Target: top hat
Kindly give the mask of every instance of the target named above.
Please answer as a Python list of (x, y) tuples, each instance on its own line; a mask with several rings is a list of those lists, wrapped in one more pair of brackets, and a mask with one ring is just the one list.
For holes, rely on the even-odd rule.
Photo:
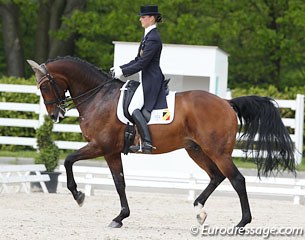
[(140, 13), (138, 14), (139, 16), (152, 15), (161, 15), (158, 11), (158, 6), (141, 6), (140, 9)]

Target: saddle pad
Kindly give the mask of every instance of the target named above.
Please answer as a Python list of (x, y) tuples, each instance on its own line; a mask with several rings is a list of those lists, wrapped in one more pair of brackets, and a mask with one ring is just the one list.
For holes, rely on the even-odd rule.
[[(153, 124), (168, 124), (172, 122), (174, 118), (175, 100), (175, 93), (177, 92), (170, 91), (166, 98), (168, 107), (167, 109), (163, 109), (153, 110), (151, 113), (151, 117), (149, 122), (148, 125)], [(120, 121), (125, 124), (129, 123), (132, 124), (124, 115), (123, 110), (123, 98), (125, 90), (125, 85), (122, 86), (121, 91), (117, 108), (117, 116)]]

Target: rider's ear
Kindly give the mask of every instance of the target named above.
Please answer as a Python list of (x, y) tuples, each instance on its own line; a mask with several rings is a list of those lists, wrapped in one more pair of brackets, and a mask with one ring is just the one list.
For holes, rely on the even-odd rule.
[(27, 60), (28, 63), (32, 68), (35, 73), (39, 72), (41, 74), (46, 74), (46, 72), (44, 68), (40, 65), (34, 61), (32, 60)]

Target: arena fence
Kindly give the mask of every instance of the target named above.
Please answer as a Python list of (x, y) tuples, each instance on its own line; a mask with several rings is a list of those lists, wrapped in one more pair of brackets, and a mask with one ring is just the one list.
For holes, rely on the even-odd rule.
[[(0, 84), (0, 92), (10, 92), (15, 93), (36, 94), (39, 99), (40, 99), (38, 104), (29, 103), (21, 102), (23, 103), (11, 102), (0, 102), (0, 111), (32, 112), (36, 113), (38, 115), (38, 119), (4, 118), (0, 118), (0, 126), (33, 128), (36, 129), (40, 127), (43, 123), (46, 110), (40, 92), (36, 86), (26, 85), (4, 84)], [(293, 130), (293, 133), (290, 135), (296, 147), (295, 155), (297, 164), (301, 163), (302, 158), (303, 140), (304, 110), (304, 95), (298, 94), (295, 100), (276, 100), (280, 108), (287, 108), (294, 111), (294, 118), (282, 118), (285, 125)], [(5, 136), (0, 136), (0, 144), (32, 146), (33, 148), (37, 148), (36, 138), (27, 137)], [(78, 124), (61, 124), (55, 124), (53, 130), (55, 132), (63, 132), (82, 133)], [(60, 149), (78, 149), (82, 147), (86, 144), (85, 142), (65, 141), (56, 141), (56, 143)], [(233, 154), (234, 157), (245, 157), (245, 153), (239, 149), (234, 149)], [(66, 113), (66, 117), (78, 117), (78, 113), (74, 108)]]
[[(135, 170), (125, 165), (124, 177), (125, 177), (127, 187), (158, 189), (165, 189), (169, 191), (173, 191), (177, 190), (184, 191), (188, 196), (188, 200), (193, 201), (200, 191), (201, 192), (210, 180), (207, 174), (202, 171), (199, 173), (190, 173), (185, 171), (181, 172), (177, 171), (171, 171), (161, 172), (149, 170)], [(263, 177), (259, 178), (254, 176), (246, 176), (247, 192), (259, 196), (268, 197), (272, 199), (275, 197), (287, 197), (291, 199), (294, 204), (305, 204), (305, 179), (295, 178), (268, 177), (270, 178)], [(73, 170), (77, 184), (85, 193), (87, 197), (95, 194), (95, 190), (102, 189), (106, 186), (115, 186), (109, 168), (103, 167), (74, 166)], [(215, 190), (222, 192), (235, 192), (229, 181), (227, 179)], [(66, 173), (64, 165), (60, 165), (59, 170), (62, 173), (59, 177), (59, 182), (65, 186), (66, 186)]]

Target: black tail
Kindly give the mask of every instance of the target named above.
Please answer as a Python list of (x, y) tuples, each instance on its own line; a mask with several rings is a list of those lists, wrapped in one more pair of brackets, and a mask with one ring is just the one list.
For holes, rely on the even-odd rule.
[[(229, 101), (231, 105), (237, 113), (241, 124), (239, 131), (243, 130), (243, 133), (240, 138), (240, 142), (243, 148), (246, 152), (251, 151), (258, 168), (258, 175), (262, 174), (268, 176), (274, 170), (278, 171), (283, 170), (287, 170), (295, 173), (294, 146), (287, 129), (284, 125), (281, 119), (279, 110), (275, 107), (273, 99), (267, 97), (251, 96), (241, 97), (235, 98)], [(258, 135), (257, 139), (254, 138)]]

